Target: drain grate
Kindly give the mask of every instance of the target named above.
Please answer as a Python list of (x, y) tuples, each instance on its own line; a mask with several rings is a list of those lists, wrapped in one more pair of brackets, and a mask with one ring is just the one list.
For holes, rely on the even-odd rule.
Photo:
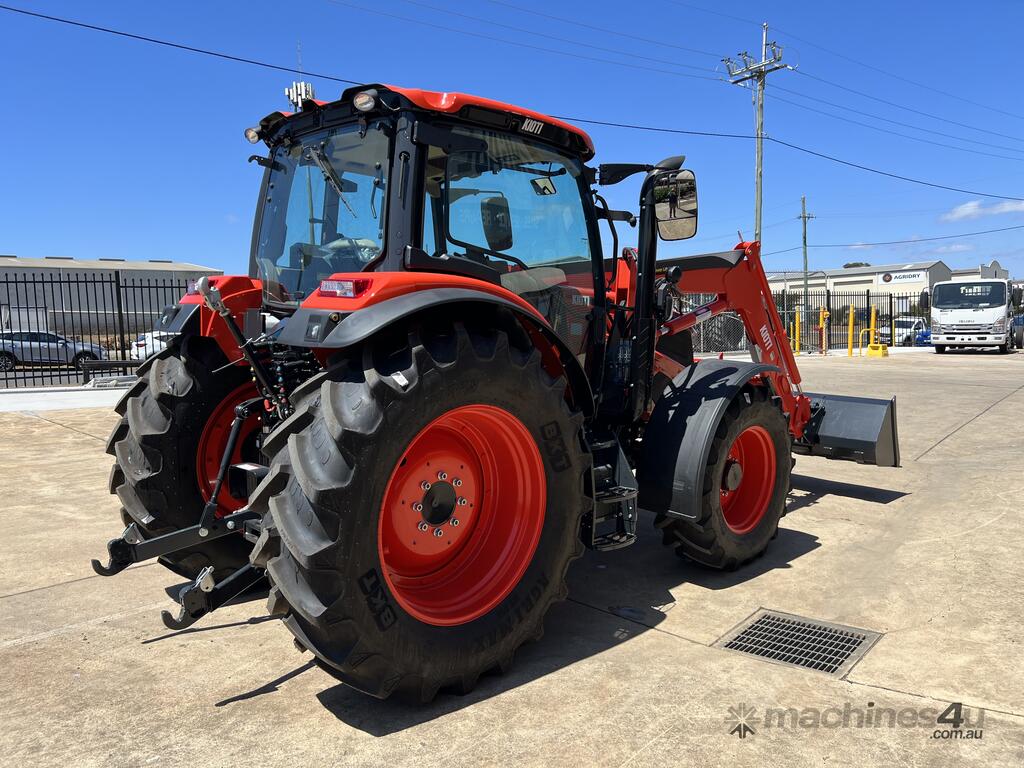
[(763, 609), (717, 642), (718, 646), (764, 658), (779, 663), (821, 671), (834, 676), (843, 676), (870, 648), (879, 637), (879, 633)]

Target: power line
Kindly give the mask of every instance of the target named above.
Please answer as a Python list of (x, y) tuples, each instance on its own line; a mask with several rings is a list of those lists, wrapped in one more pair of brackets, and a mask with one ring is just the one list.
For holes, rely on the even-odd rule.
[(1020, 142), (1024, 142), (1024, 138), (992, 131), (956, 121), (899, 104), (862, 91), (857, 90), (798, 69), (793, 71), (809, 78), (850, 93), (916, 114), (971, 130)]
[(607, 121), (568, 116), (561, 116), (552, 114), (551, 117), (568, 122), (597, 125), (609, 127), (673, 134), (727, 138), (747, 139), (751, 140), (756, 138), (754, 135), (707, 131), (700, 131), (648, 126), (636, 124)]
[(860, 170), (920, 185), (966, 194), (1005, 200), (1024, 201), (1024, 198), (1001, 195), (964, 189), (926, 181), (878, 169), (838, 158), (834, 156), (819, 152), (772, 137), (766, 137), (768, 141), (817, 157)]
[(622, 67), (714, 82), (720, 82), (719, 78), (693, 74), (601, 58), (515, 41), (471, 31), (456, 29), (451, 27), (385, 11), (370, 8), (341, 0), (326, 0), (333, 4), (384, 17), (456, 34), (561, 56)]
[(348, 84), (359, 85), (359, 82), (329, 75), (300, 70), (270, 63), (150, 37), (40, 13), (0, 4), (0, 10), (90, 30), (102, 32), (117, 36), (217, 58), (256, 66), (267, 69), (303, 75)]
[(981, 146), (1015, 152), (1024, 152), (1024, 148), (1009, 147), (1004, 145), (991, 143), (931, 129), (881, 116), (873, 113), (868, 113), (858, 108), (854, 109), (848, 106), (817, 97), (808, 95), (776, 84), (772, 91), (780, 91), (804, 99), (840, 109), (855, 112), (862, 117), (869, 117), (884, 122), (918, 131), (927, 134), (939, 136)]
[(1006, 227), (958, 234), (903, 239), (899, 240), (861, 243), (833, 244), (817, 244), (807, 246), (818, 248), (834, 248), (889, 245), (905, 244), (953, 239), (983, 235), (1015, 230), (1024, 229), (1024, 224)]
[(856, 59), (776, 27), (776, 31), (783, 35), (815, 48), (836, 57), (878, 73), (914, 86), (985, 109), (1014, 118), (1024, 120), (1024, 116), (988, 105), (924, 84)]
[[(849, 62), (914, 86), (920, 88), (982, 108), (1011, 117), (1024, 120), (1024, 116), (981, 103), (956, 94), (939, 89), (925, 83), (921, 83), (859, 60), (784, 30), (775, 26), (776, 31), (785, 36)], [(709, 9), (676, 0), (665, 0), (670, 4), (707, 14), (721, 17), (747, 24), (760, 26), (760, 22), (751, 19), (740, 17)]]
[[(854, 248), (919, 243), (963, 238), (1024, 229), (1024, 225), (1016, 225), (1007, 227), (948, 235), (902, 239), (889, 241), (826, 244), (808, 244), (807, 248)], [(799, 249), (804, 246), (795, 246), (795, 247), (763, 254), (765, 256), (784, 253)]]
[(720, 54), (671, 43), (660, 40), (639, 36), (613, 29), (589, 24), (581, 21), (553, 15), (501, 0), (486, 0), (487, 2), (539, 17), (581, 27), (606, 34), (611, 34), (637, 41), (708, 56), (720, 60)]
[[(309, 72), (299, 73), (297, 69), (196, 47), (48, 15), (0, 4), (0, 10), (63, 24), (199, 54), (274, 70), (310, 76), (353, 85), (358, 85), (363, 83), (330, 75)], [(975, 196), (1024, 202), (1024, 198), (974, 191), (926, 181), (889, 172), (845, 160), (772, 137), (765, 137), (768, 141), (833, 162), (864, 171), (911, 183)], [(751, 135), (708, 131), (694, 131), (572, 117), (562, 117), (569, 121), (629, 129), (673, 134), (748, 139), (755, 138)], [(697, 77), (678, 73), (673, 73), (680, 76)]]
[(645, 56), (635, 52), (605, 47), (525, 28), (519, 27), (440, 7), (416, 0), (399, 0), (408, 4), (427, 9), (434, 12), (443, 13), (475, 22), (519, 32), (535, 37), (539, 37), (605, 52), (651, 62), (697, 71), (716, 74), (715, 70), (705, 67), (700, 67), (669, 60)]
[(983, 156), (1009, 160), (1013, 161), (1024, 162), (1024, 157), (1016, 157), (992, 153), (965, 147), (961, 147), (914, 136), (858, 121), (846, 116), (838, 115), (795, 102), (775, 95), (774, 100), (805, 110), (838, 120), (846, 124), (855, 125), (909, 140), (954, 150)]

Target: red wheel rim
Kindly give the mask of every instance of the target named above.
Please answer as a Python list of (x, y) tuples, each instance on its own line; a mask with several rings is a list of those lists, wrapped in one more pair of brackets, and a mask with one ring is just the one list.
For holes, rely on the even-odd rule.
[[(198, 444), (196, 466), (197, 483), (204, 500), (209, 501), (214, 491), (222, 457), (226, 448), (235, 406), (246, 400), (257, 396), (258, 391), (254, 383), (250, 382), (240, 386), (219, 403), (205, 424)], [(244, 461), (243, 451), (259, 427), (259, 419), (249, 418), (243, 425), (231, 459), (232, 465)], [(218, 517), (241, 508), (246, 502), (231, 495), (225, 482), (218, 497)]]
[(720, 490), (720, 501), (724, 519), (729, 529), (738, 534), (744, 534), (755, 528), (765, 515), (773, 495), (776, 472), (776, 455), (774, 443), (768, 431), (761, 426), (751, 426), (742, 431), (737, 437), (730, 448), (723, 472)]
[(491, 611), (512, 591), (531, 562), (543, 528), (546, 505), (546, 477), (537, 444), (524, 424), (509, 412), (490, 405), (470, 405), (454, 409), (432, 421), (411, 442), (395, 466), (386, 488), (379, 518), (378, 547), (385, 577), (393, 595), (406, 612), (423, 622), (441, 627), (468, 623)]

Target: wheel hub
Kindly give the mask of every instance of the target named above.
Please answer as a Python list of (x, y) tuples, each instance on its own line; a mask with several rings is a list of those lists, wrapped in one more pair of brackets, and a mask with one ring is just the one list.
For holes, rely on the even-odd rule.
[(451, 410), (427, 425), (409, 444), (391, 474), (380, 509), (378, 545), (385, 578), (396, 600), (409, 614), (426, 623), (445, 627), (465, 623), (490, 611), (515, 587), (532, 559), (543, 526), (546, 504), (546, 479), (539, 451), (530, 431), (511, 413), (489, 405), (470, 405)]
[(763, 426), (752, 425), (740, 432), (729, 449), (720, 484), (720, 504), (725, 522), (729, 529), (740, 535), (750, 532), (760, 523), (768, 507), (774, 491), (777, 458), (771, 436)]
[(739, 462), (733, 459), (728, 459), (723, 475), (722, 490), (729, 492), (737, 490), (742, 482), (743, 471)]
[(422, 509), (421, 514), (424, 521), (429, 525), (440, 526), (450, 521), (457, 505), (458, 497), (452, 484), (442, 481), (432, 484), (424, 495), (421, 503)]

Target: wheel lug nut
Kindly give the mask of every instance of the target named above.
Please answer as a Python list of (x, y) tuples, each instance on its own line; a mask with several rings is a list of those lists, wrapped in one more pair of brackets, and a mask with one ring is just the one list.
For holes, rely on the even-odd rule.
[(459, 524), (459, 520), (456, 518), (452, 518), (450, 521), (450, 525), (453, 527), (457, 527)]
[(454, 478), (456, 479), (453, 479), (452, 484), (456, 487), (461, 487), (462, 485), (462, 480), (458, 478)]
[(412, 505), (412, 509), (417, 513), (422, 512), (423, 507), (421, 502), (417, 502)]
[(443, 471), (438, 471), (437, 476), (438, 480), (443, 481), (447, 479), (447, 473)]
[(444, 533), (441, 528), (435, 528), (434, 531), (433, 535), (436, 537), (441, 537), (445, 534)]
[(421, 521), (418, 525), (418, 529), (422, 532), (426, 532), (428, 529), (428, 525), (425, 521)]
[(425, 480), (421, 482), (421, 488), (424, 492), (425, 491), (429, 490), (431, 486), (430, 482), (429, 482)]
[(457, 502), (458, 506), (464, 506), (468, 503), (467, 499), (463, 497), (459, 497)]

